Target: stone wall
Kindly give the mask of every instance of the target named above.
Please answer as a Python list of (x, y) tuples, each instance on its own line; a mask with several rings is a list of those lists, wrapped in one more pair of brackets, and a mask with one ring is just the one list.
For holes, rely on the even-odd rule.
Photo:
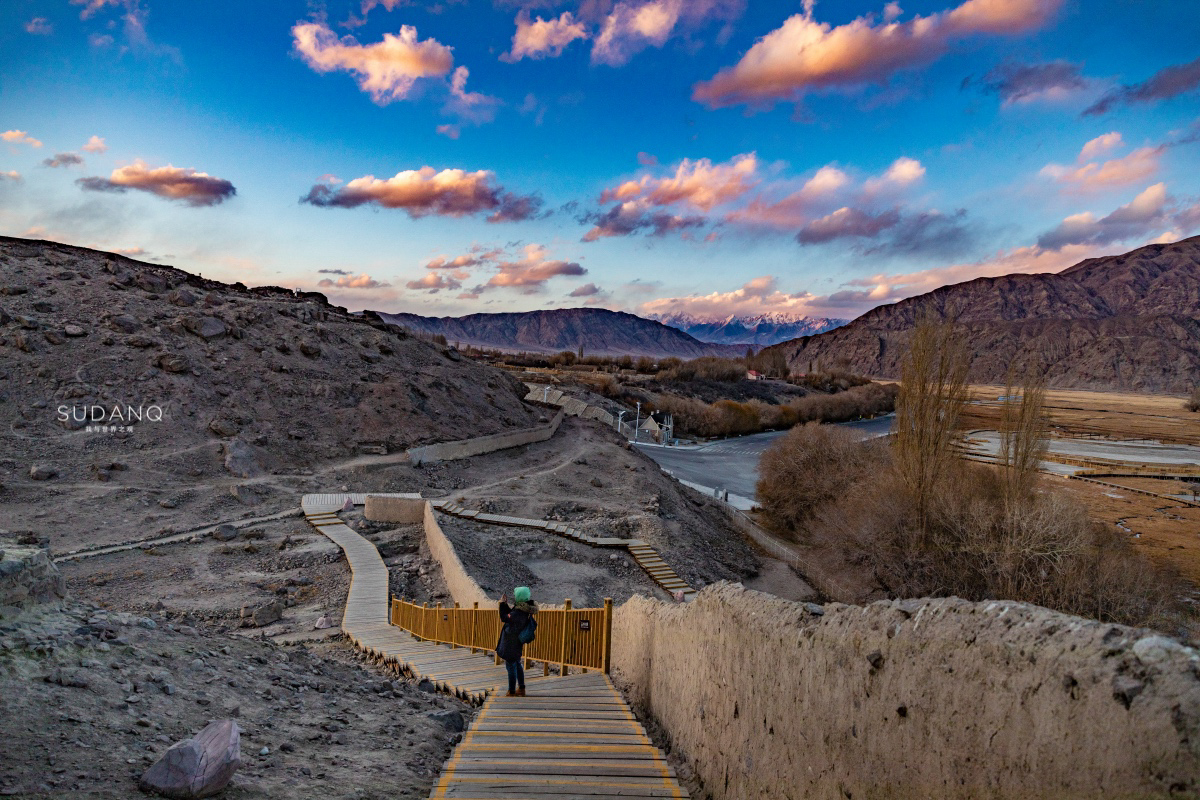
[(418, 494), (414, 494), (410, 497), (369, 495), (365, 498), (364, 515), (367, 520), (402, 524), (421, 523), (425, 518), (425, 507), (428, 503)]
[(411, 448), (407, 452), (413, 465), (440, 461), (456, 460), (489, 453), (505, 449), (547, 440), (555, 434), (565, 414), (560, 409), (551, 422), (543, 426), (463, 440)]
[(66, 597), (66, 581), (51, 560), (49, 550), (35, 545), (19, 545), (7, 540), (0, 540), (0, 616), (8, 616), (5, 610), (23, 609), (39, 603), (51, 602)]
[(1200, 790), (1200, 664), (1194, 651), (1163, 637), (1010, 602), (974, 603), (954, 598), (880, 602), (864, 607), (833, 604), (822, 607), (784, 601), (728, 584), (716, 584), (688, 605), (669, 605), (636, 596), (615, 611), (612, 664), (615, 679), (632, 701), (657, 721), (703, 782), (704, 792), (717, 800), (804, 798), (1108, 798), (1196, 797)]

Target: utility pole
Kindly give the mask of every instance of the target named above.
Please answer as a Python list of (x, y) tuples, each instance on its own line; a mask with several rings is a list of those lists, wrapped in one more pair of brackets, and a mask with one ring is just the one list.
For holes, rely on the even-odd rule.
[(634, 437), (634, 441), (637, 442), (639, 438), (640, 426), (640, 411), (641, 401), (637, 401), (637, 415), (635, 425)]
[(623, 417), (627, 410), (620, 410), (618, 414), (617, 423), (617, 430), (624, 435), (623, 424)]

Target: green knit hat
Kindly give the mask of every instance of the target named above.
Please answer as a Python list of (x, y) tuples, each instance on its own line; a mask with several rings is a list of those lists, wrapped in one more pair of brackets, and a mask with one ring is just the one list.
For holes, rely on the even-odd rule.
[(531, 598), (531, 593), (529, 587), (521, 586), (514, 589), (514, 599), (518, 602), (529, 602)]

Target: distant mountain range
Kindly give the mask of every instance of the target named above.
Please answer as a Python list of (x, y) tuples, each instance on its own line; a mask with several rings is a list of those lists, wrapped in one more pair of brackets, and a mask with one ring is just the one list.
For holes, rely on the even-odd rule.
[(1060, 387), (1183, 392), (1200, 383), (1200, 236), (1173, 243), (1149, 245), (1122, 255), (1086, 260), (1058, 274), (1015, 274), (952, 285), (869, 311), (841, 328), (774, 346), (784, 352), (794, 372), (836, 366), (869, 376), (897, 378), (914, 324), (925, 315), (957, 320), (972, 357), (970, 377), (976, 382), (1002, 383), (1010, 366), (1044, 375), (1050, 385)]
[(407, 313), (392, 314), (377, 312), (382, 319), (419, 333), (445, 336), (448, 342), (500, 350), (551, 353), (567, 350), (576, 351), (582, 345), (585, 355), (675, 357), (686, 359), (715, 355), (723, 356), (742, 355), (745, 348), (703, 342), (674, 327), (626, 313), (596, 308), (575, 308), (511, 313), (481, 313), (458, 317), (429, 317)]
[(782, 313), (769, 313), (757, 315), (735, 315), (719, 318), (703, 318), (680, 312), (676, 313), (649, 315), (649, 318), (679, 329), (701, 341), (720, 344), (766, 346), (828, 331), (848, 323), (846, 319), (812, 317)]

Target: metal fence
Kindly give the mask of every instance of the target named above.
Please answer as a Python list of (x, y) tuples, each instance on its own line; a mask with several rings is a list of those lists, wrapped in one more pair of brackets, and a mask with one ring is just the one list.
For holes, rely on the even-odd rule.
[[(571, 667), (609, 672), (612, 618), (612, 600), (606, 597), (603, 608), (572, 608), (570, 599), (566, 600), (562, 609), (541, 609), (536, 613), (537, 627), (535, 640), (524, 647), (524, 658), (527, 668), (534, 662), (542, 662), (544, 674), (548, 674), (551, 665), (556, 665), (564, 676)], [(502, 626), (497, 608), (479, 608), (477, 603), (471, 608), (451, 607), (419, 605), (394, 597), (391, 602), (390, 622), (422, 640), (494, 654)]]

